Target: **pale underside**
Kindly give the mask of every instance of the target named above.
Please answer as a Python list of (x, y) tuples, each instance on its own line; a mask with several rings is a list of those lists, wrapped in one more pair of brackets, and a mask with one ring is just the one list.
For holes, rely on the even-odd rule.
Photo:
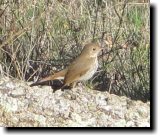
[[(90, 58), (86, 58), (84, 62), (84, 60), (82, 61), (78, 59), (73, 62), (68, 68), (67, 74), (65, 75), (64, 84), (65, 85), (69, 85), (74, 82), (80, 81), (84, 81), (89, 79), (93, 76), (96, 71), (98, 67), (98, 64), (97, 57), (94, 57)], [(77, 62), (79, 63), (76, 63)]]

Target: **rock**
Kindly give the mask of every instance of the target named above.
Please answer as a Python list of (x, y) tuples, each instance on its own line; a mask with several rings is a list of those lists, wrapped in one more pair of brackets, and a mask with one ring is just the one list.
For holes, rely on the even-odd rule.
[(10, 92), (10, 96), (14, 97), (25, 96), (25, 89), (22, 87), (17, 88), (16, 90), (12, 90), (12, 92)]
[(70, 127), (68, 126), (77, 127), (139, 127), (150, 127), (150, 102), (144, 103), (141, 101), (135, 101), (123, 96), (120, 97), (116, 95), (89, 89), (81, 86), (77, 86), (77, 87), (71, 90), (67, 90), (63, 91), (59, 90), (53, 92), (51, 87), (47, 86), (43, 86), (28, 87), (29, 83), (12, 79), (3, 76), (0, 80), (0, 126), (25, 127), (56, 127), (54, 126), (63, 127)]
[(113, 124), (113, 127), (125, 127), (126, 125), (126, 120), (125, 119), (121, 119), (117, 121)]

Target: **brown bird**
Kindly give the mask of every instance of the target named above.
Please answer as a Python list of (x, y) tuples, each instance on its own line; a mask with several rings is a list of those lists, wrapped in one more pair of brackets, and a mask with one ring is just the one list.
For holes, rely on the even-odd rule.
[(72, 87), (74, 87), (76, 83), (76, 82), (81, 81), (85, 81), (91, 78), (97, 70), (98, 66), (98, 58), (97, 60), (98, 54), (102, 49), (99, 45), (98, 43), (90, 43), (85, 45), (81, 53), (67, 68), (56, 73), (52, 75), (42, 79), (30, 85), (31, 86), (39, 85), (44, 82), (53, 80), (58, 79), (64, 79), (64, 82), (62, 88), (67, 86)]

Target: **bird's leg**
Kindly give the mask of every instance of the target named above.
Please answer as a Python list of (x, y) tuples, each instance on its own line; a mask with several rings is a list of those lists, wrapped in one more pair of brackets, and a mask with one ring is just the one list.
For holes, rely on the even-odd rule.
[(78, 82), (74, 82), (70, 84), (70, 91), (72, 92), (67, 92), (70, 94), (71, 98), (71, 100), (75, 100), (77, 97), (73, 89), (74, 89), (77, 83)]
[(70, 89), (70, 90), (76, 86), (76, 82), (74, 82), (72, 83), (63, 85), (61, 89), (63, 91), (65, 89)]
[(64, 89), (71, 89), (71, 86), (67, 84), (63, 85), (61, 88), (61, 90), (64, 91)]
[(70, 86), (71, 88), (75, 88), (75, 87), (77, 83), (75, 82), (71, 83)]

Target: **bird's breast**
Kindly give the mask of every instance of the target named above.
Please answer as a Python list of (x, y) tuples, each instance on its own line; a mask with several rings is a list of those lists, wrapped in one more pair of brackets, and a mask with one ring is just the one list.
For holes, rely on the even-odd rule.
[(90, 67), (90, 69), (82, 76), (80, 78), (81, 81), (84, 81), (89, 79), (94, 75), (98, 68), (98, 62), (97, 57)]

